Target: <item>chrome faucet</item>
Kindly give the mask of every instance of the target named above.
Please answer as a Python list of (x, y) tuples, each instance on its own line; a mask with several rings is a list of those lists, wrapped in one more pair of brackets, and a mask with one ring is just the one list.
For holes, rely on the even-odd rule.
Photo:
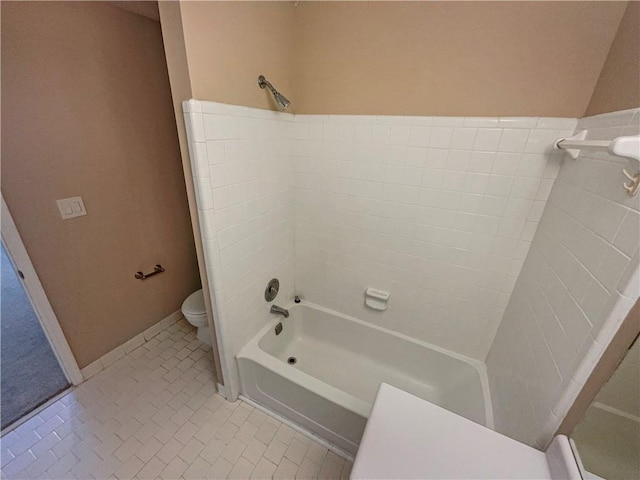
[(288, 310), (278, 306), (274, 304), (274, 305), (271, 306), (270, 313), (276, 314), (285, 316), (283, 317), (288, 319), (289, 315), (289, 311)]

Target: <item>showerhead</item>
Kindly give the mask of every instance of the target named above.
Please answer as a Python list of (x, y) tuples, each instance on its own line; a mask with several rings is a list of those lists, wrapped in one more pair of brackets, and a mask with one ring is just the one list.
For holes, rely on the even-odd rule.
[(277, 105), (280, 110), (285, 111), (290, 105), (290, 101), (283, 95), (278, 92), (272, 85), (269, 81), (268, 82), (262, 74), (258, 78), (258, 85), (263, 89), (266, 87), (271, 91), (273, 95)]
[(290, 105), (290, 101), (285, 97), (283, 95), (276, 91), (274, 94), (275, 99), (278, 106), (282, 111), (285, 111)]

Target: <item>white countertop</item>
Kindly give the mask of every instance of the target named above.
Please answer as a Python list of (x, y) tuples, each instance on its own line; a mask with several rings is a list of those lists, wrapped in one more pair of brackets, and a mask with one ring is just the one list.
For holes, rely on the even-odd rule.
[(545, 453), (523, 444), (449, 411), (394, 387), (383, 383), (380, 387), (357, 454), (351, 476), (352, 479), (461, 479), (465, 478), (482, 479), (552, 479)]

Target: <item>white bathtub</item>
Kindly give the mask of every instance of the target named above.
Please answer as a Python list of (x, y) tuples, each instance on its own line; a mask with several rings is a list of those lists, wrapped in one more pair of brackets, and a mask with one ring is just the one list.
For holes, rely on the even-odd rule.
[[(263, 406), (289, 419), (351, 454), (356, 452), (379, 385), (383, 382), (393, 385), (483, 425), (493, 428), (493, 423), (484, 364), (443, 350), (430, 345), (307, 302), (289, 305), (290, 318), (279, 317), (266, 327), (237, 354), (242, 394)], [(284, 328), (276, 337), (275, 327), (281, 321)], [(295, 357), (297, 361), (293, 366), (287, 363), (288, 357)]]

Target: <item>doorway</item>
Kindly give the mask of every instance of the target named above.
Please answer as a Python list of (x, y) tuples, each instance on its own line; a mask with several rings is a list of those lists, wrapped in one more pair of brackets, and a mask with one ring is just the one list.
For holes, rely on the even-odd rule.
[(28, 418), (30, 413), (72, 384), (77, 385), (84, 380), (77, 364), (22, 241), (5, 200), (1, 198), (0, 301), (0, 422), (3, 431), (14, 426), (22, 419)]
[(0, 327), (0, 404), (1, 429), (4, 429), (65, 389), (70, 385), (52, 349), (19, 277), (20, 273), (15, 268), (2, 241), (1, 246), (0, 268), (1, 272), (0, 285)]

